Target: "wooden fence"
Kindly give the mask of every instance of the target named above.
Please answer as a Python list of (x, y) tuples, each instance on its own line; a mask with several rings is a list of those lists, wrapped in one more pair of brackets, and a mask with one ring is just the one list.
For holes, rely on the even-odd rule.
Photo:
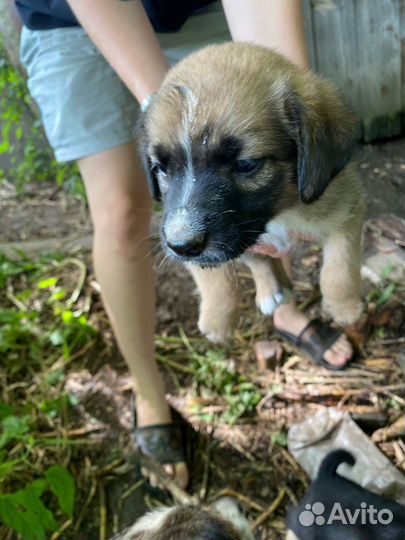
[(361, 121), (362, 137), (366, 141), (395, 136), (405, 133), (405, 4), (404, 0), (304, 0), (304, 12), (311, 64), (315, 69), (340, 87), (358, 115)]

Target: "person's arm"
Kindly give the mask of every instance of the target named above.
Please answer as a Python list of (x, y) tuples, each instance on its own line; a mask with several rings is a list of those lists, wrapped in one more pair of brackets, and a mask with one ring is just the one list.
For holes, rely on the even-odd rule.
[(113, 0), (67, 0), (77, 18), (92, 40), (126, 85), (140, 103), (147, 97), (158, 90), (168, 69), (168, 65), (154, 31), (151, 25), (140, 0), (123, 1)]
[(291, 61), (304, 68), (309, 68), (301, 0), (222, 0), (225, 13), (232, 37), (234, 41), (250, 41), (276, 50)]

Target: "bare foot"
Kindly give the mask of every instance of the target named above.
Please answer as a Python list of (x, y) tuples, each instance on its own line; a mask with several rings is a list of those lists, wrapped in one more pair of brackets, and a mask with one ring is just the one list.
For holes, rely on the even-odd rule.
[[(172, 419), (169, 406), (164, 398), (155, 404), (138, 396), (136, 398), (137, 427), (145, 427), (160, 424), (168, 424), (172, 422)], [(189, 474), (187, 466), (185, 462), (181, 462), (174, 464), (167, 464), (163, 466), (166, 472), (170, 475), (177, 481), (178, 485), (184, 489), (187, 487), (189, 480)], [(141, 470), (143, 476), (149, 480), (150, 484), (154, 487), (160, 487), (156, 476), (143, 467)]]
[[(285, 304), (277, 307), (273, 315), (273, 321), (276, 328), (290, 333), (296, 336), (298, 336), (311, 320), (298, 310), (294, 304)], [(353, 354), (353, 348), (345, 335), (343, 335), (338, 338), (328, 350), (323, 354), (323, 358), (330, 364), (334, 366), (342, 367), (349, 361)]]

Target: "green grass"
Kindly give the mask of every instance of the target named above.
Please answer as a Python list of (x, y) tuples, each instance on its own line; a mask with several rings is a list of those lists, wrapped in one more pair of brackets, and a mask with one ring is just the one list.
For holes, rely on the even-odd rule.
[(46, 142), (40, 120), (33, 111), (31, 104), (32, 100), (27, 87), (26, 81), (19, 71), (15, 69), (9, 61), (3, 47), (0, 35), (0, 121), (1, 131), (0, 154), (6, 154), (9, 158), (11, 165), (7, 173), (0, 170), (0, 179), (7, 175), (7, 179), (15, 184), (18, 193), (23, 194), (27, 184), (34, 182), (55, 181), (58, 187), (62, 187), (79, 198), (85, 199), (84, 187), (77, 166), (73, 164), (60, 164), (55, 161), (53, 154)]
[(0, 253), (0, 364), (2, 400), (0, 406), (0, 520), (23, 538), (40, 540), (57, 531), (63, 522), (73, 518), (75, 503), (75, 482), (67, 467), (59, 464), (67, 457), (69, 444), (76, 442), (59, 436), (46, 437), (46, 433), (66, 424), (70, 409), (75, 399), (64, 391), (64, 384), (66, 367), (77, 352), (98, 336), (90, 322), (86, 307), (80, 304), (80, 296), (85, 276), (85, 267), (77, 260), (47, 256), (33, 261), (22, 254), (13, 261)]

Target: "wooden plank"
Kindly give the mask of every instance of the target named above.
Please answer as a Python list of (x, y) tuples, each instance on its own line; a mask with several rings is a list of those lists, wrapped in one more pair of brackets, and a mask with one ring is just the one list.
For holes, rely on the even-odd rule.
[(405, 103), (405, 92), (403, 59), (405, 58), (405, 43), (401, 53), (401, 39), (404, 44), (404, 8), (401, 0), (313, 0), (304, 4), (304, 14), (309, 34), (310, 50), (314, 59), (313, 67), (340, 88), (360, 118), (363, 136), (366, 141), (400, 134), (404, 131), (403, 118)]
[(400, 0), (399, 0), (400, 10), (400, 34), (399, 38), (401, 46), (401, 92), (402, 102), (401, 102), (402, 120), (401, 118), (402, 128), (401, 133), (405, 133), (405, 2)]
[(307, 44), (309, 61), (310, 66), (313, 70), (317, 71), (317, 66), (315, 48), (315, 39), (313, 25), (313, 13), (311, 4), (311, 0), (303, 0), (303, 8), (304, 24)]
[(355, 111), (359, 112), (360, 93), (356, 67), (355, 54), (357, 48), (356, 37), (356, 32), (353, 0), (318, 0), (313, 3), (314, 23), (318, 69), (320, 73), (333, 82), (341, 89), (344, 95)]
[(400, 134), (403, 126), (401, 121), (403, 101), (401, 96), (402, 76), (401, 44), (400, 40), (401, 30), (401, 0), (359, 0), (354, 3), (357, 32), (359, 39), (357, 53), (358, 84), (360, 93), (360, 99), (358, 105), (363, 124), (364, 139), (368, 141), (382, 137), (387, 137)]

